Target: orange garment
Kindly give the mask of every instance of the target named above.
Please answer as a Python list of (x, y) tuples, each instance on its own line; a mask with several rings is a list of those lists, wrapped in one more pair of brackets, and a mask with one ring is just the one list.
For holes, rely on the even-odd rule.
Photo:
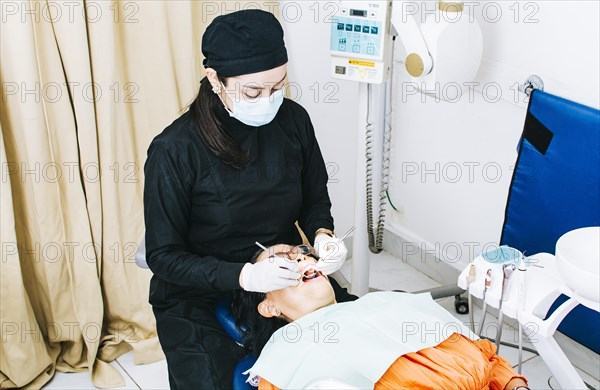
[[(487, 340), (474, 341), (458, 333), (454, 333), (437, 346), (406, 354), (398, 358), (375, 384), (374, 389), (398, 389), (402, 388), (411, 389), (462, 389), (503, 390), (509, 381), (514, 378), (526, 379), (515, 372), (510, 364), (503, 358), (495, 354), (496, 346)], [(279, 389), (260, 377), (259, 390), (274, 390)]]

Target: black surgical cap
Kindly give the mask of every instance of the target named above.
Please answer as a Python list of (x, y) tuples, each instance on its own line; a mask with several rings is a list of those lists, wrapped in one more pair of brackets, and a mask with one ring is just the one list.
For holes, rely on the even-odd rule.
[(205, 68), (213, 68), (220, 76), (227, 77), (259, 72), (275, 68), (287, 63), (288, 59), (283, 37), (283, 30), (280, 24), (273, 14), (262, 10), (252, 9), (250, 10), (243, 10), (216, 17), (207, 28), (202, 39), (202, 51), (205, 57), (203, 64)]

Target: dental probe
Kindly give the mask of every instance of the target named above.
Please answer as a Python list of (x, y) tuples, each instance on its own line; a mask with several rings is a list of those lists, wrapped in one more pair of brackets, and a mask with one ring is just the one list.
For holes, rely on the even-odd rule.
[(255, 244), (262, 249), (266, 251), (268, 251), (268, 248), (267, 248), (261, 244), (257, 241), (256, 240)]
[(499, 308), (498, 324), (499, 322), (496, 337), (496, 354), (498, 353), (500, 346), (500, 342), (502, 333), (502, 329), (503, 319), (504, 314), (502, 310), (503, 301), (504, 301), (507, 288), (508, 280), (510, 276), (515, 269), (516, 268), (514, 264), (503, 264), (503, 279), (502, 284), (501, 295), (498, 310)]
[(480, 337), (483, 329), (483, 326), (487, 312), (487, 308), (486, 295), (487, 291), (491, 284), (491, 274), (492, 270), (488, 269), (486, 273), (485, 279), (485, 283), (484, 288), (482, 300), (483, 300), (482, 312), (482, 316), (481, 320), (477, 334)]
[(338, 240), (333, 243), (331, 243), (327, 245), (326, 249), (329, 249), (331, 245), (336, 245), (343, 241), (346, 238), (355, 230), (355, 226), (353, 226), (341, 237), (337, 239)]
[(337, 240), (336, 244), (339, 243), (349, 236), (355, 229), (355, 226), (353, 226), (341, 237)]

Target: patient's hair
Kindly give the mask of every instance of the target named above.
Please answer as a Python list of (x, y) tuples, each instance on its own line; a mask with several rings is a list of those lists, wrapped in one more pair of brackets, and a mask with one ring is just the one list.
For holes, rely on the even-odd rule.
[[(231, 307), (231, 311), (235, 318), (238, 328), (243, 329), (244, 336), (243, 341), (244, 348), (252, 352), (255, 356), (259, 356), (260, 352), (266, 344), (273, 333), (280, 328), (286, 325), (289, 322), (277, 317), (265, 318), (258, 311), (258, 306), (266, 297), (267, 293), (251, 292), (240, 289), (234, 291)], [(260, 255), (264, 251), (260, 250), (251, 258), (251, 263), (255, 263)]]

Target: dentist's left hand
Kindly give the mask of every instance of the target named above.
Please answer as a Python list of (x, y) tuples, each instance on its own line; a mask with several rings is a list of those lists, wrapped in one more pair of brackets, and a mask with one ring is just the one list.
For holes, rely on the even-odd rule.
[(320, 260), (316, 263), (316, 268), (324, 274), (328, 275), (340, 269), (345, 262), (348, 252), (347, 248), (342, 240), (338, 242), (338, 238), (332, 237), (326, 234), (318, 234), (314, 241), (314, 248)]

